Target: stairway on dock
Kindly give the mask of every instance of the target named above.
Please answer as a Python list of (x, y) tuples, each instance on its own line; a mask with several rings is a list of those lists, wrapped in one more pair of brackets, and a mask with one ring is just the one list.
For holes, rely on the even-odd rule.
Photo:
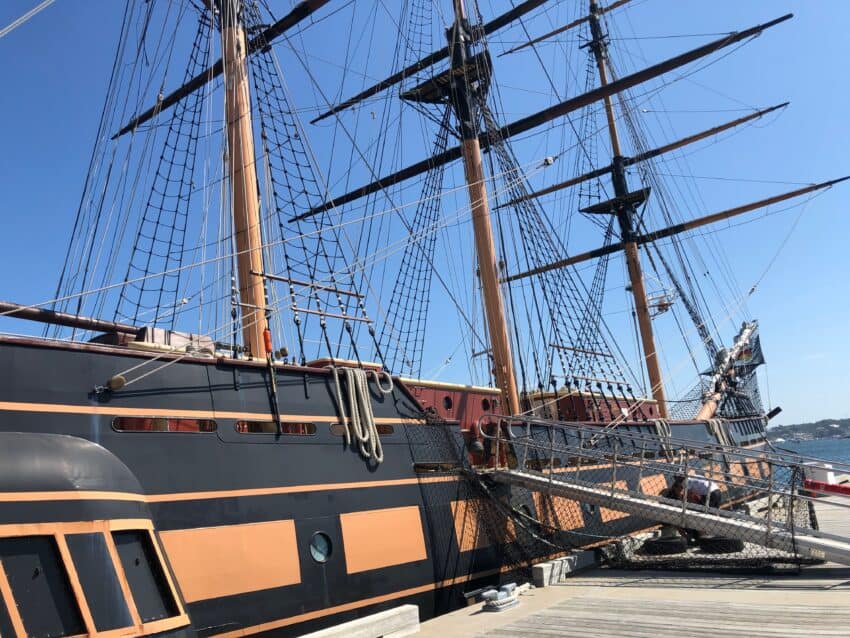
[[(663, 441), (637, 433), (538, 419), (504, 421), (498, 428), (482, 428), (496, 451), (495, 458), (511, 458), (513, 462), (477, 471), (484, 480), (525, 488), (531, 491), (629, 514), (653, 523), (664, 524), (709, 535), (733, 539), (807, 559), (829, 561), (850, 566), (850, 538), (820, 531), (811, 515), (814, 496), (803, 489), (807, 460), (763, 449), (759, 450), (670, 438)], [(706, 496), (703, 502), (691, 502), (686, 491), (676, 499), (665, 488), (677, 477), (702, 478), (724, 494), (726, 502), (714, 507)], [(850, 516), (850, 498), (829, 499), (829, 504)], [(657, 489), (644, 490), (644, 479), (652, 476)], [(555, 463), (555, 459), (568, 459), (570, 467)], [(754, 512), (747, 504), (761, 504), (760, 511)]]

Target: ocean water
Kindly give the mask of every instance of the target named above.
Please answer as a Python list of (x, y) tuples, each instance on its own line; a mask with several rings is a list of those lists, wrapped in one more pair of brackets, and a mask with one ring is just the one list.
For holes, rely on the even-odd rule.
[(850, 464), (850, 439), (827, 439), (819, 440), (794, 442), (788, 441), (778, 444), (773, 444), (778, 448), (793, 451), (805, 456), (828, 460), (832, 460), (845, 463)]

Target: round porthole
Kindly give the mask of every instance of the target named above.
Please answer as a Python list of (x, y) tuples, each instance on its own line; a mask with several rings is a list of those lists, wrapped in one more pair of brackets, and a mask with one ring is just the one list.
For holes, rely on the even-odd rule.
[(484, 398), (481, 402), (482, 407), (483, 411), (488, 412), (491, 410), (491, 403), (488, 398)]
[(446, 395), (443, 399), (443, 405), (445, 410), (451, 410), (453, 406), (452, 396)]
[(332, 553), (332, 542), (327, 534), (320, 532), (316, 532), (312, 537), (310, 544), (310, 552), (313, 559), (319, 563), (325, 563), (330, 557)]

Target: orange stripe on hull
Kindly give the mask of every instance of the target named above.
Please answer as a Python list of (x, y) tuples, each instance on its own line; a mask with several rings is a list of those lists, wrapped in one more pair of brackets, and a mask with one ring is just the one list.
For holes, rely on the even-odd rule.
[[(218, 411), (212, 410), (195, 410), (123, 407), (116, 406), (53, 404), (12, 402), (0, 402), (0, 411), (10, 411), (67, 414), (91, 414), (111, 416), (123, 416), (189, 418), (213, 419), (220, 418), (228, 419), (273, 420), (274, 416), (270, 413)], [(303, 421), (319, 423), (338, 423), (340, 418), (330, 415), (307, 415), (281, 414), (280, 419), (290, 421)], [(421, 420), (397, 417), (376, 417), (375, 422), (379, 424), (421, 424)]]
[(148, 495), (118, 492), (94, 491), (78, 491), (12, 492), (0, 493), (0, 502), (70, 501), (75, 500), (106, 500), (156, 503), (214, 499), (317, 492), (322, 491), (372, 488), (448, 482), (460, 480), (460, 476), (439, 476), (435, 477), (409, 478), (354, 482), (288, 486), (200, 492), (171, 493)]

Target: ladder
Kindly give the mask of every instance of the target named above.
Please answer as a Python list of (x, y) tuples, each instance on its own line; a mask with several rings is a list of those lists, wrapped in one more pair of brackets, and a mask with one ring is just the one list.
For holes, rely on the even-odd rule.
[[(499, 459), (509, 449), (514, 462), (476, 470), (497, 482), (630, 514), (646, 520), (731, 538), (803, 557), (850, 565), (850, 538), (829, 534), (798, 523), (792, 513), (807, 511), (812, 497), (802, 490), (805, 475), (802, 458), (769, 451), (667, 437), (663, 450), (657, 438), (646, 434), (609, 430), (600, 431), (599, 427), (531, 418), (503, 420), (498, 427), (480, 427), (483, 436), (494, 443)], [(708, 499), (698, 504), (663, 493), (646, 493), (641, 490), (641, 478), (661, 475), (668, 486), (676, 476), (695, 476), (708, 479), (737, 501), (766, 503), (764, 515), (752, 514), (747, 511), (709, 506)], [(818, 507), (841, 507), (850, 517), (850, 499), (818, 500)], [(759, 476), (728, 472), (737, 464), (759, 464)], [(556, 459), (570, 459), (570, 468), (554, 463)]]

